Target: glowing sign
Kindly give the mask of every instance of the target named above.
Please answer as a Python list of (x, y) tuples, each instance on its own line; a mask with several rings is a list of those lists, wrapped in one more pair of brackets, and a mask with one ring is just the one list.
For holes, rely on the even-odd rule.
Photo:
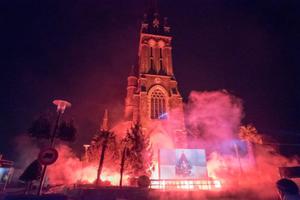
[(206, 161), (205, 150), (201, 149), (160, 149), (159, 157), (160, 161), (159, 163), (160, 173), (160, 179), (194, 179), (207, 178), (207, 172)]

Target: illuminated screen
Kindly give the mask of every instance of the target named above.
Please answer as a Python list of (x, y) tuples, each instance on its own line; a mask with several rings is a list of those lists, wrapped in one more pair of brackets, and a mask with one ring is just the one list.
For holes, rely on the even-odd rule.
[(5, 183), (9, 175), (9, 168), (0, 167), (0, 183)]
[(159, 154), (160, 158), (160, 179), (196, 179), (203, 178), (207, 177), (206, 158), (204, 149), (161, 149)]

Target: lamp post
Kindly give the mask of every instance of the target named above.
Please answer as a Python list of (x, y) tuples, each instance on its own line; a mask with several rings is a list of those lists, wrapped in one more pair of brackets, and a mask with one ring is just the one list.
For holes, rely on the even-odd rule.
[(243, 172), (242, 167), (240, 156), (239, 149), (238, 151), (238, 146), (236, 142), (233, 143), (236, 156), (238, 161), (240, 173), (240, 177), (241, 176)]
[[(50, 142), (50, 147), (53, 147), (56, 135), (57, 130), (59, 125), (59, 121), (62, 115), (67, 107), (71, 107), (71, 103), (67, 102), (69, 101), (61, 100), (54, 100), (53, 103), (57, 108), (57, 116), (55, 124), (51, 135)], [(47, 166), (48, 165), (44, 165), (42, 173), (38, 190), (38, 195), (41, 195), (43, 185), (45, 177)]]
[(88, 155), (88, 150), (90, 146), (89, 144), (84, 144), (83, 146), (85, 151), (85, 155), (84, 158), (85, 156), (84, 161), (88, 161), (89, 160)]
[(71, 103), (67, 102), (69, 101), (61, 100), (55, 100), (54, 99), (53, 104), (57, 106), (57, 114), (58, 112), (57, 116), (56, 121), (51, 137), (51, 147), (55, 146), (54, 145), (54, 141), (56, 136), (56, 132), (58, 127), (59, 121), (61, 117), (61, 116), (64, 112), (67, 107), (71, 107)]

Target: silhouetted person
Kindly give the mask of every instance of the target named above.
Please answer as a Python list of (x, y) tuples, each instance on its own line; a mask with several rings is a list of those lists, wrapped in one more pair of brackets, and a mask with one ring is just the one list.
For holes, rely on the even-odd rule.
[(280, 198), (282, 200), (300, 200), (299, 189), (296, 183), (293, 181), (289, 179), (284, 178), (277, 181), (276, 184)]
[(33, 181), (38, 180), (40, 179), (42, 170), (42, 165), (40, 164), (38, 160), (34, 160), (25, 170), (19, 178), (19, 180), (23, 181), (26, 184), (24, 193), (26, 194), (31, 191), (32, 183)]

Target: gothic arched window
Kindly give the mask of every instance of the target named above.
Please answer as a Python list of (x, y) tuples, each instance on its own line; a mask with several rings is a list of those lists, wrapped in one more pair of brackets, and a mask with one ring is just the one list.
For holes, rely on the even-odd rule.
[(160, 90), (159, 89), (155, 89), (151, 94), (151, 119), (165, 119), (167, 118), (166, 107), (166, 101), (164, 93)]

